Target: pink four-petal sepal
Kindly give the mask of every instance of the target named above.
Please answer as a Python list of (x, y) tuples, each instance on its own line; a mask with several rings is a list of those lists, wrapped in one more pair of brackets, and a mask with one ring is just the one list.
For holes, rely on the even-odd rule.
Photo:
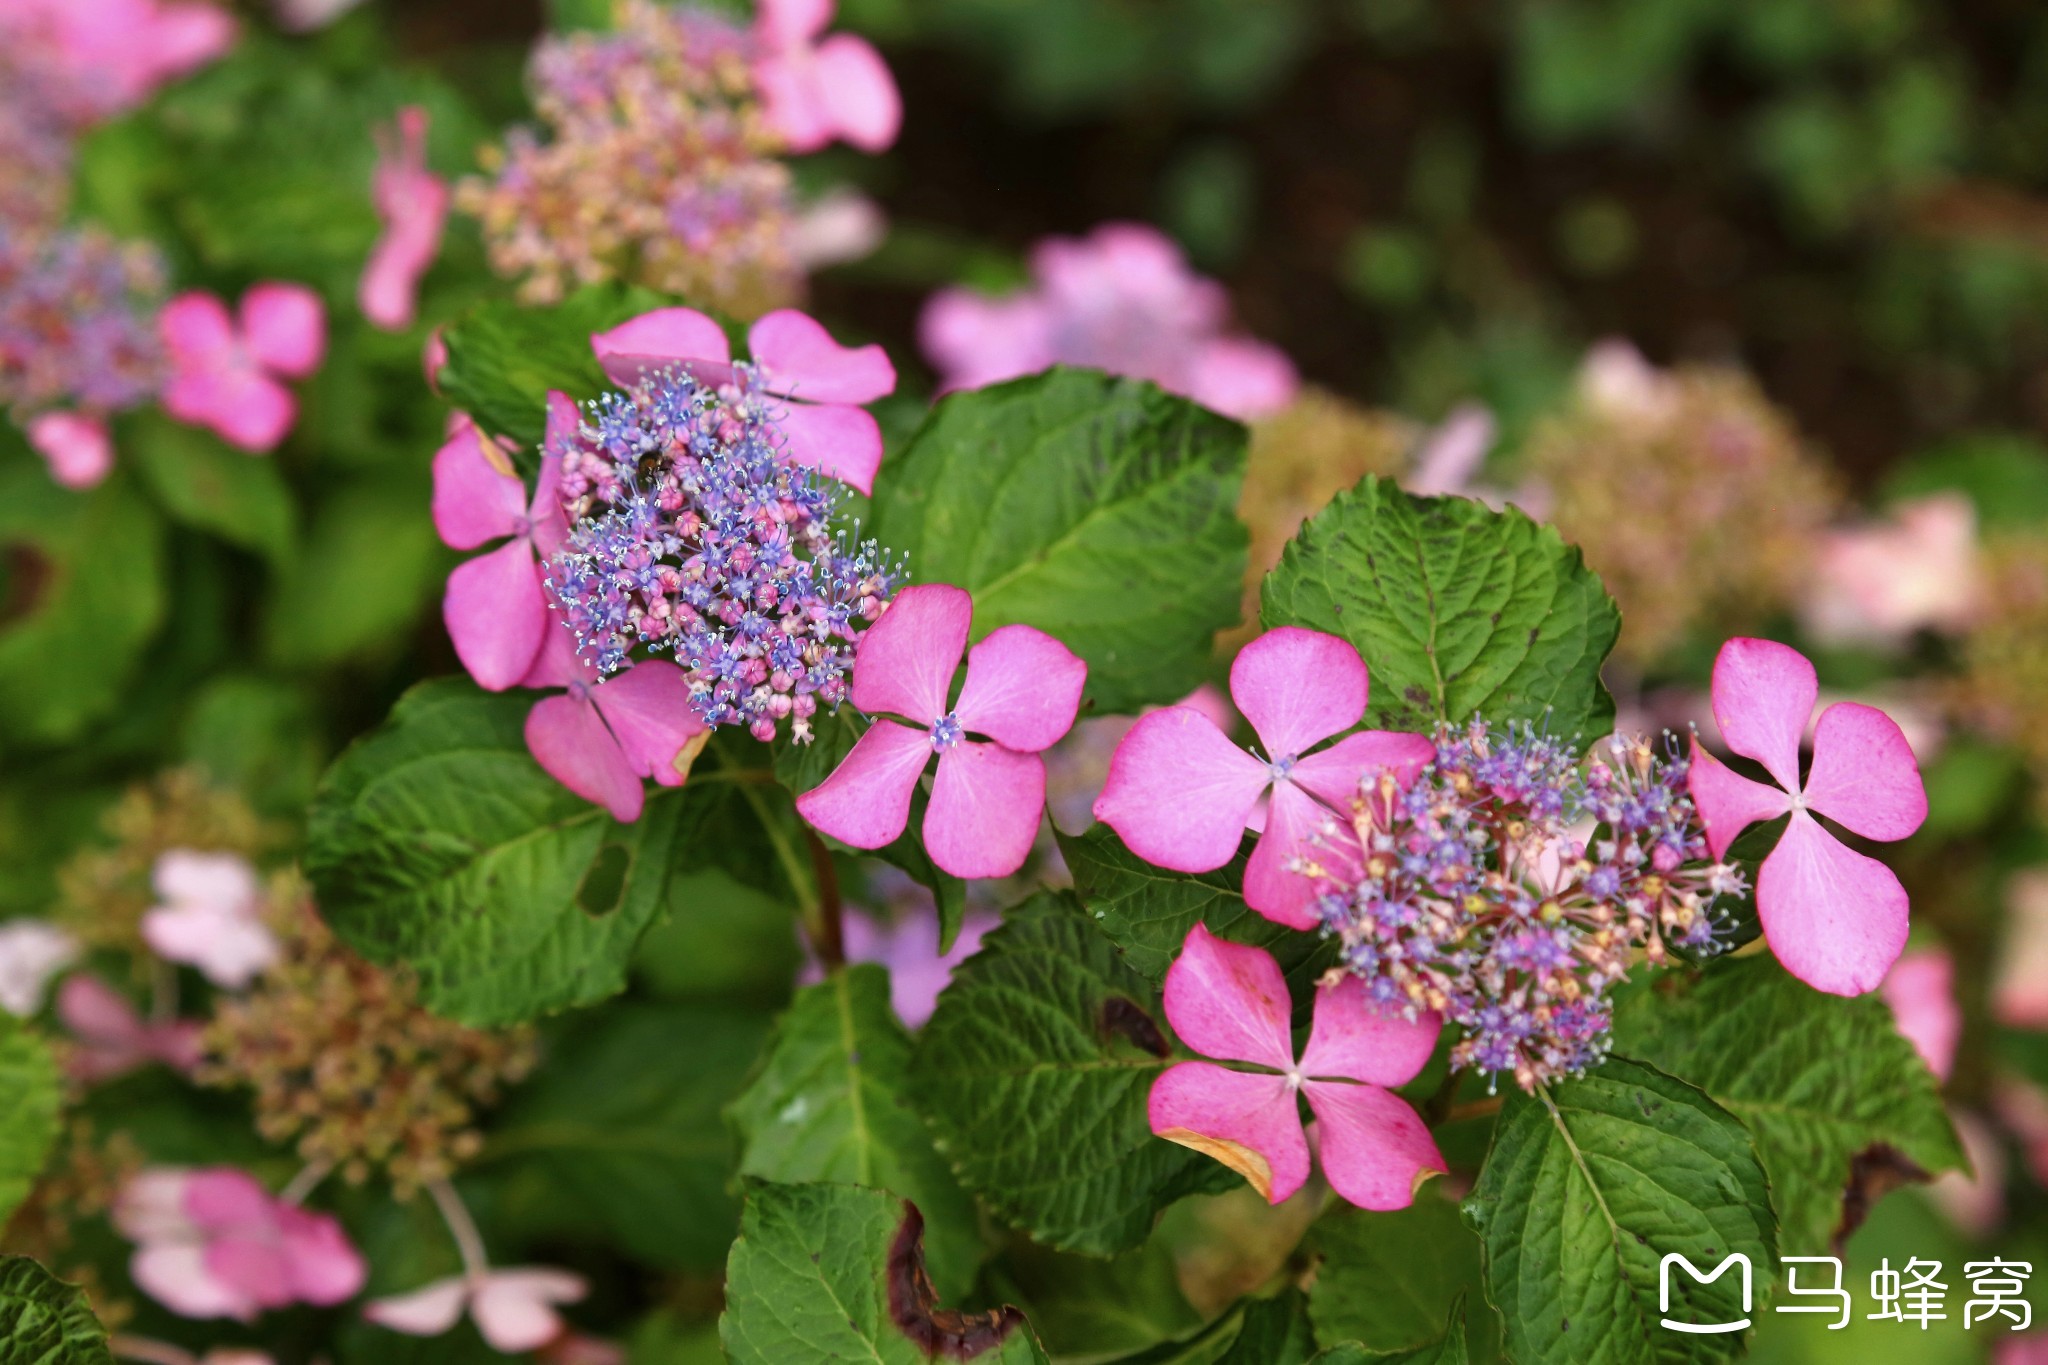
[(1154, 1134), (1212, 1156), (1241, 1173), (1274, 1205), (1293, 1195), (1308, 1178), (1310, 1146), (1295, 1097), (1305, 1097), (1317, 1121), (1316, 1147), (1326, 1177), (1340, 1196), (1364, 1208), (1384, 1210), (1406, 1207), (1423, 1180), (1448, 1168), (1421, 1118), (1391, 1088), (1411, 1081), (1428, 1061), (1441, 1026), (1438, 1017), (1426, 1013), (1412, 1020), (1372, 1004), (1364, 983), (1352, 976), (1318, 988), (1309, 1045), (1297, 1063), (1292, 1046), (1289, 993), (1276, 961), (1264, 950), (1219, 939), (1199, 923), (1191, 929), (1166, 979), (1164, 1002), (1168, 1021), (1184, 1044), (1205, 1055), (1262, 1068), (1251, 1072), (1198, 1061), (1173, 1065), (1155, 1081), (1147, 1105)]
[(934, 751), (940, 757), (922, 830), (926, 850), (941, 869), (961, 878), (1007, 877), (1021, 867), (1038, 832), (1047, 779), (1040, 753), (1063, 737), (1074, 723), (1086, 677), (1086, 664), (1054, 638), (1029, 626), (1009, 625), (992, 632), (968, 653), (967, 675), (956, 702), (947, 703), (971, 629), (972, 603), (969, 593), (948, 584), (906, 587), (862, 637), (856, 651), (851, 696), (854, 707), (878, 717), (826, 781), (797, 798), (798, 810), (814, 827), (856, 848), (882, 848), (904, 833), (920, 777)]
[(1813, 665), (1795, 650), (1769, 640), (1737, 638), (1724, 643), (1714, 666), (1712, 697), (1716, 722), (1729, 749), (1762, 765), (1778, 785), (1759, 783), (1732, 771), (1694, 742), (1689, 787), (1716, 857), (1722, 856), (1744, 828), (1789, 812), (1789, 823), (1757, 876), (1757, 906), (1766, 941), (1789, 971), (1815, 988), (1842, 996), (1876, 990), (1904, 947), (1908, 932), (1909, 901), (1896, 876), (1881, 863), (1847, 847), (1814, 818), (1819, 814), (1868, 839), (1901, 840), (1916, 831), (1928, 812), (1925, 792), (1911, 747), (1895, 722), (1877, 709), (1854, 702), (1836, 703), (1823, 712), (1815, 729), (1812, 764), (1802, 783), (1799, 748), (1819, 692)]
[[(451, 548), (474, 549), (503, 537), (502, 545), (465, 562), (450, 573), (443, 603), (443, 620), (459, 659), (475, 681), (487, 690), (501, 691), (518, 684), (534, 666), (550, 621), (541, 562), (567, 538), (567, 522), (557, 494), (559, 455), (545, 454), (531, 500), (503, 451), (464, 414), (451, 417), (448, 438), (433, 461), (433, 518), (439, 535)], [(561, 410), (575, 411), (565, 395), (550, 393), (550, 425), (564, 420)]]
[(297, 419), (297, 399), (283, 380), (306, 378), (319, 368), (326, 348), (325, 310), (318, 295), (303, 285), (264, 281), (247, 290), (234, 317), (219, 297), (194, 290), (175, 296), (159, 314), (159, 328), (171, 370), (161, 398), (166, 412), (183, 423), (210, 428), (231, 444), (253, 454), (266, 453), (282, 441)]
[(575, 794), (604, 807), (619, 822), (636, 822), (644, 807), (644, 779), (652, 778), (661, 786), (680, 786), (711, 735), (690, 703), (689, 685), (681, 669), (667, 660), (640, 660), (601, 681), (594, 666), (576, 654), (571, 633), (561, 622), (548, 621), (535, 663), (519, 684), (531, 688), (563, 688), (564, 693), (542, 699), (530, 710), (523, 732), (530, 752), (541, 767)]

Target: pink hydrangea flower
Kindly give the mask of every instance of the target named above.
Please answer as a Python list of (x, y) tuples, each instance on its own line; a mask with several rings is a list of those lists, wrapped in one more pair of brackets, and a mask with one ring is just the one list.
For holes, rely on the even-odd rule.
[(860, 406), (894, 392), (896, 370), (880, 346), (841, 347), (818, 322), (797, 310), (775, 310), (756, 321), (747, 333), (751, 367), (735, 367), (724, 330), (707, 315), (688, 308), (666, 308), (643, 315), (593, 337), (594, 350), (615, 382), (631, 383), (651, 368), (678, 364), (703, 383), (751, 386), (783, 400), (776, 422), (785, 441), (781, 453), (787, 461), (815, 468), (868, 494), (884, 450), (879, 424)]
[(1951, 1073), (1963, 1025), (1962, 1013), (1953, 993), (1953, 961), (1945, 951), (1927, 950), (1903, 954), (1891, 968), (1881, 986), (1882, 997), (1893, 1012), (1899, 1032), (1912, 1044), (1937, 1078), (1945, 1083)]
[[(560, 548), (568, 533), (568, 524), (556, 492), (560, 456), (544, 454), (532, 499), (505, 456), (465, 414), (451, 418), (448, 438), (433, 461), (433, 517), (438, 534), (451, 548), (469, 550), (502, 538), (500, 547), (465, 562), (450, 574), (443, 602), (443, 620), (459, 657), (474, 680), (487, 690), (500, 691), (519, 683), (533, 667), (551, 621), (540, 562)], [(549, 435), (577, 422), (575, 406), (564, 394), (550, 393), (548, 415)]]
[(63, 115), (78, 122), (92, 122), (122, 113), (145, 102), (159, 86), (196, 70), (224, 54), (233, 44), (237, 27), (227, 11), (209, 3), (150, 0), (9, 0), (0, 6), (0, 42), (31, 48), (51, 68), (47, 73)]
[(450, 201), (449, 188), (426, 165), (427, 112), (418, 105), (400, 110), (393, 133), (380, 136), (380, 155), (373, 177), (372, 198), (384, 227), (360, 278), (358, 300), (363, 314), (375, 326), (391, 332), (409, 327), (416, 316), (419, 282), (439, 252)]
[(21, 918), (0, 923), (0, 1010), (17, 1017), (31, 1017), (41, 1010), (50, 981), (79, 958), (81, 948), (75, 939), (57, 926), (41, 919)]
[(2007, 924), (1991, 994), (1992, 1012), (2000, 1023), (2017, 1028), (2048, 1029), (2048, 867), (2038, 867), (2014, 873), (2006, 889)]
[(1939, 493), (1900, 504), (1888, 519), (1830, 532), (1823, 538), (1802, 608), (1802, 618), (1812, 636), (1824, 642), (1885, 644), (1898, 641), (1923, 628), (1955, 634), (1968, 626), (1978, 611), (1985, 587), (1978, 552), (1974, 504), (1960, 493)]
[(1269, 791), (1262, 832), (1245, 874), (1245, 898), (1253, 910), (1300, 930), (1316, 928), (1311, 881), (1297, 866), (1312, 849), (1311, 839), (1336, 813), (1347, 812), (1362, 779), (1377, 770), (1390, 770), (1404, 786), (1435, 754), (1424, 736), (1382, 731), (1362, 731), (1314, 753), (1310, 748), (1355, 726), (1366, 712), (1369, 672), (1353, 646), (1338, 637), (1291, 626), (1266, 632), (1244, 648), (1232, 664), (1230, 690), (1237, 709), (1248, 719), (1271, 759), (1240, 750), (1205, 714), (1181, 705), (1143, 716), (1119, 745), (1094, 811), (1137, 855), (1161, 867), (1191, 873), (1211, 871), (1229, 863)]
[(1412, 1081), (1430, 1058), (1442, 1021), (1430, 1013), (1413, 1020), (1381, 1012), (1369, 1002), (1363, 980), (1350, 975), (1318, 988), (1309, 1043), (1298, 1064), (1294, 1056), (1288, 989), (1275, 959), (1262, 949), (1222, 941), (1197, 923), (1165, 979), (1165, 1012), (1177, 1036), (1205, 1056), (1267, 1068), (1249, 1073), (1204, 1062), (1185, 1062), (1167, 1069), (1153, 1085), (1147, 1109), (1154, 1134), (1213, 1156), (1238, 1171), (1272, 1204), (1281, 1203), (1302, 1186), (1310, 1171), (1310, 1147), (1298, 1113), (1297, 1094), (1305, 1096), (1317, 1120), (1317, 1146), (1325, 1176), (1339, 1195), (1358, 1206), (1381, 1211), (1407, 1207), (1423, 1180), (1448, 1168), (1421, 1117), (1389, 1088)]
[[(1001, 922), (992, 910), (968, 909), (950, 952), (939, 953), (940, 923), (929, 893), (911, 883), (905, 894), (896, 897), (894, 918), (886, 918), (857, 907), (848, 907), (842, 921), (843, 954), (848, 962), (881, 964), (889, 972), (892, 1008), (906, 1027), (915, 1031), (928, 1021), (955, 968), (979, 950), (983, 937)], [(824, 970), (814, 957), (807, 960), (798, 984), (810, 984), (824, 980)], [(892, 879), (910, 880), (891, 869)]]
[(231, 1317), (247, 1323), (264, 1311), (299, 1303), (330, 1307), (354, 1296), (363, 1287), (367, 1269), (337, 1220), (328, 1215), (312, 1213), (271, 1196), (252, 1176), (231, 1167), (199, 1169), (155, 1168), (140, 1172), (121, 1192), (112, 1215), (117, 1228), (138, 1245), (130, 1270), (137, 1285), (172, 1311), (189, 1318)]
[(254, 867), (238, 855), (177, 849), (164, 853), (153, 869), (154, 888), (163, 902), (145, 912), (140, 925), (143, 940), (160, 958), (197, 967), (213, 984), (238, 991), (275, 962), (281, 949), (265, 921), (262, 886)]
[(114, 453), (110, 433), (102, 419), (79, 412), (60, 411), (41, 414), (28, 422), (26, 433), (29, 443), (46, 461), (56, 482), (68, 488), (81, 489), (95, 486), (112, 471)]
[(251, 288), (242, 298), (237, 321), (217, 296), (197, 291), (181, 294), (165, 306), (158, 323), (173, 371), (162, 396), (165, 410), (180, 421), (209, 428), (233, 445), (252, 453), (265, 453), (280, 443), (296, 421), (297, 399), (280, 380), (305, 378), (319, 368), (326, 345), (324, 308), (317, 294), (302, 285), (266, 281)]
[(203, 1025), (197, 1020), (166, 1019), (145, 1021), (127, 998), (93, 975), (81, 973), (66, 979), (58, 993), (57, 1016), (74, 1037), (64, 1059), (67, 1075), (88, 1084), (109, 1080), (151, 1063), (159, 1063), (188, 1074), (198, 1065), (203, 1053)]
[(546, 630), (544, 642), (523, 687), (565, 689), (565, 694), (538, 701), (529, 713), (524, 732), (530, 752), (545, 770), (576, 794), (603, 806), (622, 823), (636, 821), (644, 806), (644, 777), (668, 787), (680, 786), (710, 733), (690, 704), (689, 685), (681, 669), (666, 660), (640, 660), (601, 682), (594, 666), (577, 656), (570, 631), (557, 623)]
[(1154, 228), (1137, 223), (1110, 223), (1081, 239), (1049, 238), (1032, 252), (1033, 287), (1021, 293), (996, 300), (962, 288), (942, 289), (927, 302), (919, 324), (921, 345), (949, 389), (974, 388), (1039, 371), (1057, 363), (1098, 368), (1112, 373), (1145, 379), (1233, 417), (1248, 420), (1274, 414), (1292, 401), (1300, 385), (1290, 360), (1276, 348), (1226, 331), (1229, 299), (1220, 285), (1192, 272), (1178, 246)]
[(760, 0), (753, 32), (758, 54), (751, 67), (767, 119), (794, 153), (816, 152), (836, 139), (872, 153), (889, 148), (901, 128), (901, 98), (885, 62), (868, 42), (851, 34), (837, 34), (819, 41), (836, 8), (836, 0)]
[(1713, 670), (1712, 709), (1722, 737), (1732, 752), (1760, 763), (1778, 783), (1777, 788), (1741, 777), (1694, 741), (1689, 787), (1705, 825), (1711, 852), (1720, 859), (1745, 827), (1790, 812), (1790, 822), (1758, 874), (1756, 896), (1762, 928), (1772, 950), (1791, 973), (1822, 991), (1849, 996), (1875, 990), (1904, 947), (1908, 932), (1908, 899), (1896, 876), (1881, 863), (1847, 848), (1814, 819), (1822, 814), (1862, 837), (1889, 842), (1910, 836), (1925, 819), (1927, 804), (1914, 753), (1894, 720), (1861, 702), (1837, 702), (1822, 713), (1815, 731), (1811, 769), (1801, 784), (1799, 744), (1819, 693), (1813, 664), (1789, 646), (1741, 637), (1724, 643)]
[(506, 1355), (534, 1351), (560, 1336), (565, 1329), (555, 1305), (580, 1301), (588, 1291), (585, 1279), (570, 1272), (546, 1267), (514, 1267), (451, 1277), (406, 1294), (374, 1300), (364, 1307), (364, 1318), (394, 1331), (417, 1336), (438, 1336), (452, 1329), (466, 1310), (487, 1343)]
[(851, 692), (852, 705), (868, 715), (902, 717), (906, 723), (878, 718), (826, 781), (797, 799), (798, 810), (813, 826), (856, 848), (882, 848), (903, 834), (919, 778), (934, 752), (940, 757), (922, 832), (926, 849), (939, 868), (961, 878), (1002, 878), (1021, 868), (1036, 836), (1044, 804), (1046, 772), (1040, 755), (1072, 728), (1086, 677), (1086, 664), (1057, 640), (1033, 627), (1012, 624), (992, 632), (969, 652), (966, 678), (956, 701), (948, 701), (955, 671), (969, 639), (973, 601), (967, 592), (951, 585), (929, 584), (906, 587), (857, 645)]

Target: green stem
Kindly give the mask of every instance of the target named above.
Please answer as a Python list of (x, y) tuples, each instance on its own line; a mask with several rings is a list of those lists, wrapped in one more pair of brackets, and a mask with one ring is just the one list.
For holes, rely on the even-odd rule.
[(843, 910), (840, 891), (830, 852), (814, 832), (805, 826), (804, 832), (808, 845), (818, 893), (817, 901), (805, 926), (813, 950), (828, 971), (844, 965)]

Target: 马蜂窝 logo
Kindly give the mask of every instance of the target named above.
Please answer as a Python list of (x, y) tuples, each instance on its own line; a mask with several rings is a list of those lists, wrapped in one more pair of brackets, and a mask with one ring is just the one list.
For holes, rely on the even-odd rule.
[[(1661, 1321), (1665, 1329), (1696, 1334), (1721, 1334), (1743, 1331), (1752, 1325), (1748, 1315), (1752, 1302), (1752, 1265), (1744, 1253), (1731, 1253), (1704, 1274), (1686, 1256), (1671, 1252), (1662, 1258), (1659, 1271), (1659, 1309), (1665, 1315)], [(1705, 1324), (1676, 1321), (1669, 1316), (1673, 1265), (1681, 1267), (1695, 1281), (1702, 1284), (1713, 1283), (1732, 1266), (1739, 1266), (1741, 1286), (1741, 1309), (1744, 1316), (1735, 1321)]]

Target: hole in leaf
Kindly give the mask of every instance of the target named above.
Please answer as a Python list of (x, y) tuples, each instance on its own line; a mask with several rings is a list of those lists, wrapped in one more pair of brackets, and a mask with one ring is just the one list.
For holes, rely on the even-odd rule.
[(915, 1205), (905, 1200), (903, 1221), (891, 1247), (887, 1268), (889, 1307), (892, 1323), (928, 1357), (970, 1360), (997, 1348), (1025, 1321), (1021, 1311), (1011, 1306), (975, 1313), (937, 1307), (937, 1295), (925, 1267), (922, 1216)]
[(602, 917), (618, 909), (623, 899), (626, 881), (632, 865), (632, 855), (623, 844), (607, 843), (601, 847), (586, 872), (577, 890), (575, 903), (592, 917)]

